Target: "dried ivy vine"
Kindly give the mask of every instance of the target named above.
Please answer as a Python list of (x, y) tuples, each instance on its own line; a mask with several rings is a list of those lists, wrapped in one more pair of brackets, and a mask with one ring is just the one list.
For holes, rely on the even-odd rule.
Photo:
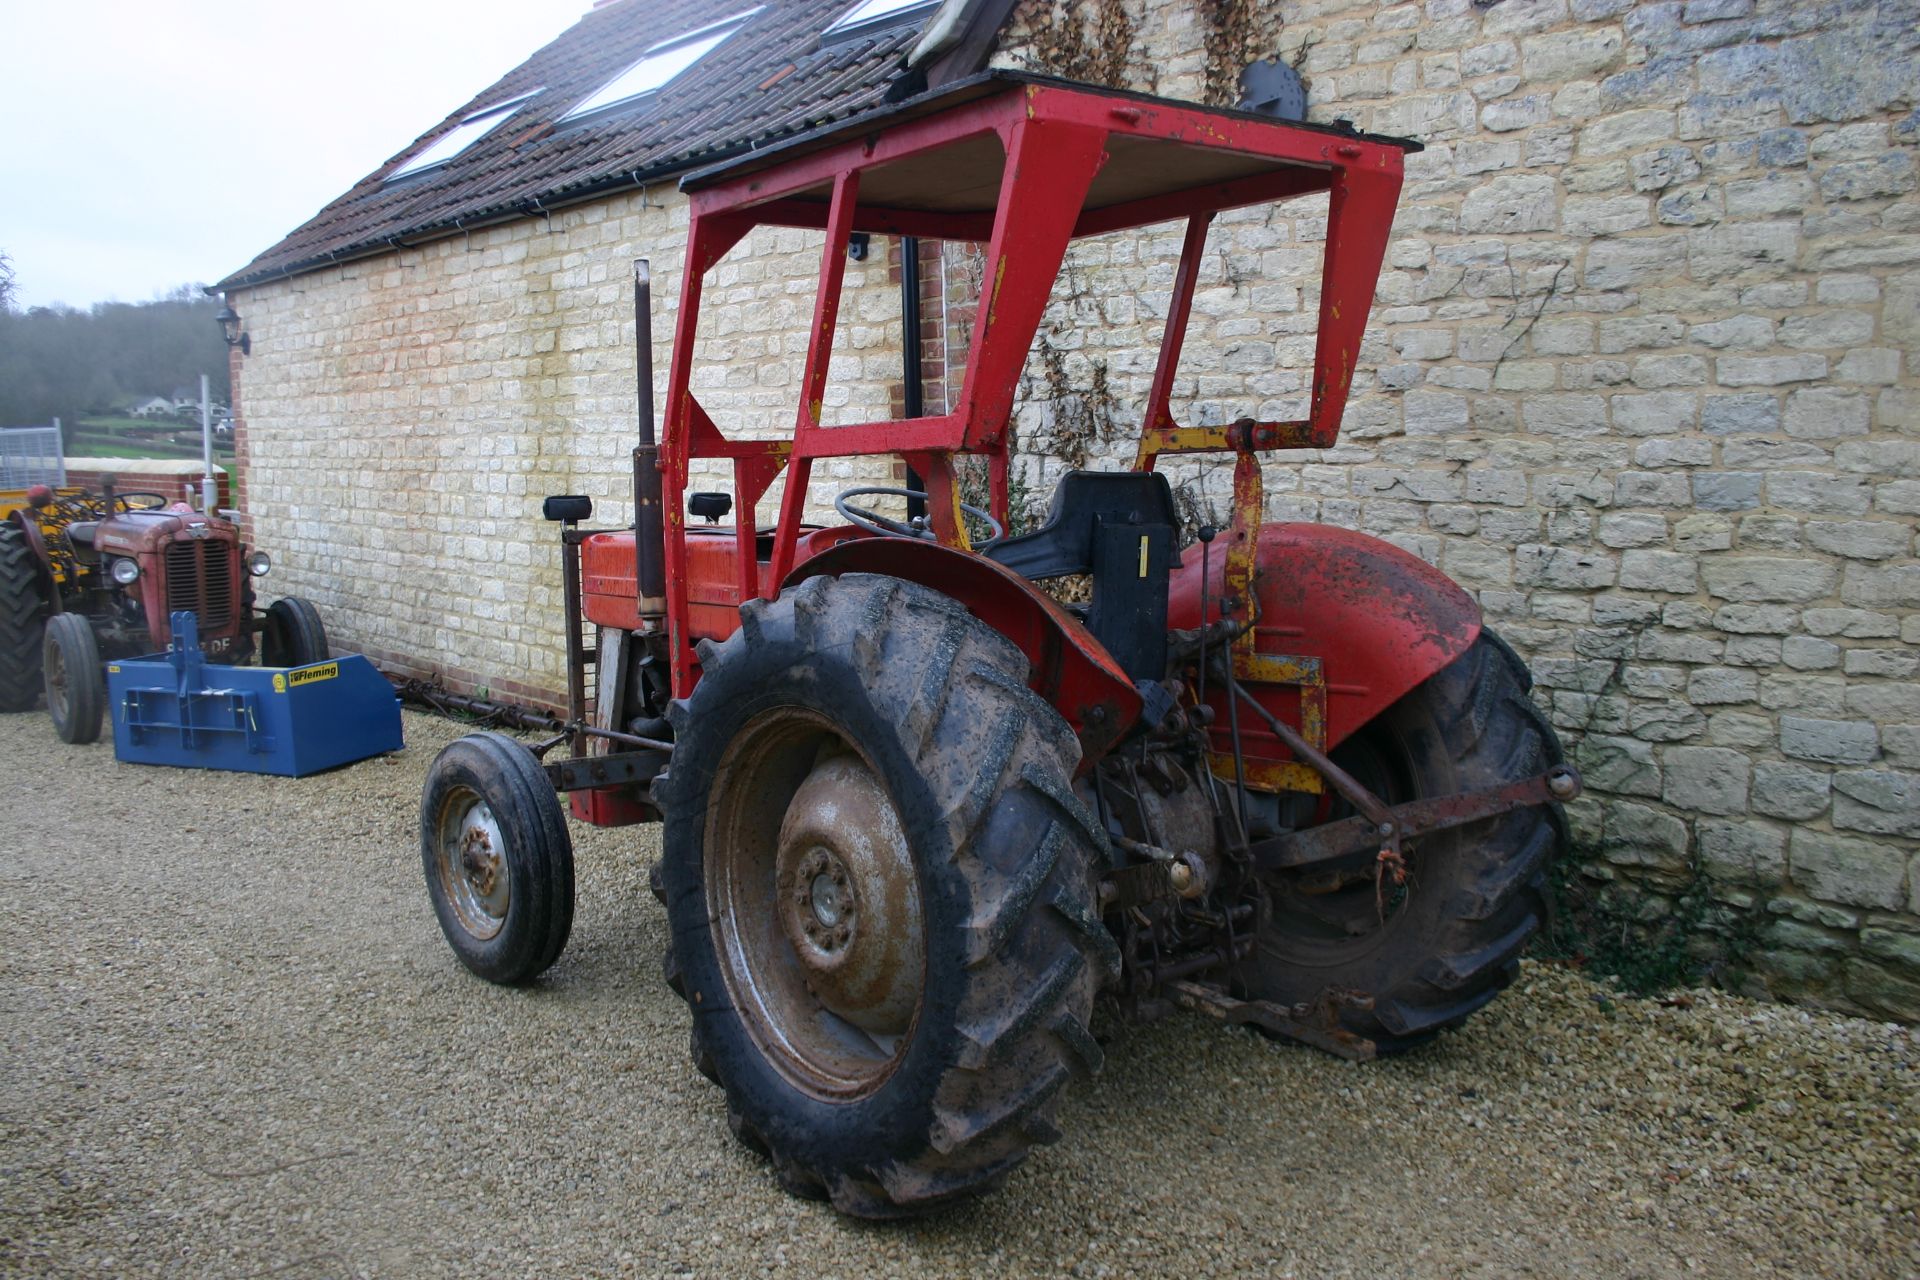
[(1136, 57), (1137, 28), (1123, 0), (1033, 0), (1020, 6), (1009, 26), (1005, 44), (1027, 68), (1068, 79), (1115, 88), (1128, 87), (1129, 69), (1146, 61)]

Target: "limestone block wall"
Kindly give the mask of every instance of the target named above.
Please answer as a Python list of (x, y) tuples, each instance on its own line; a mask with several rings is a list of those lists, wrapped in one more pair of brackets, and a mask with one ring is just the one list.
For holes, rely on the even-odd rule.
[[(252, 355), (236, 358), (236, 434), (245, 506), (256, 543), (276, 557), (269, 592), (312, 597), (340, 646), (504, 697), (552, 703), (564, 687), (558, 532), (539, 517), (542, 498), (555, 492), (592, 495), (597, 526), (631, 522), (630, 465), (636, 410), (631, 260), (648, 256), (653, 268), (656, 403), (663, 403), (688, 220), (684, 199), (656, 192), (621, 196), (235, 292), (231, 298), (252, 337)], [(726, 433), (790, 435), (819, 269), (820, 234), (762, 228), (720, 262), (706, 278), (706, 322), (694, 369), (697, 394)], [(848, 264), (824, 418), (830, 423), (888, 418), (901, 380), (899, 293), (887, 243), (876, 238), (870, 258)], [(815, 519), (828, 515), (834, 492), (869, 475), (882, 483), (891, 469), (837, 462), (817, 466), (807, 505)], [(730, 472), (697, 469), (694, 484), (731, 489)], [(772, 520), (781, 490), (776, 484), (759, 513)]]
[[(1675, 0), (1446, 0), (1390, 5), (1300, 0), (1023, 0), (998, 61), (1182, 97), (1231, 103), (1239, 69), (1255, 58), (1280, 56), (1305, 74), (1313, 119), (1419, 138), (1339, 448), (1285, 457), (1268, 468), (1269, 516), (1359, 527), (1418, 552), (1476, 593), (1488, 618), (1532, 663), (1539, 697), (1585, 771), (1592, 795), (1576, 807), (1577, 849), (1587, 872), (1670, 895), (1706, 876), (1727, 927), (1759, 945), (1757, 980), (1773, 993), (1906, 1018), (1920, 1017), (1920, 438), (1919, 5), (1910, 0)], [(1021, 421), (1028, 487), (1041, 495), (1064, 453), (1115, 466), (1129, 458), (1179, 249), (1179, 226), (1076, 247), (1029, 368)], [(1213, 230), (1175, 409), (1193, 422), (1300, 416), (1307, 405), (1325, 202), (1223, 216)], [(1225, 468), (1176, 470), (1197, 508), (1225, 511)]]

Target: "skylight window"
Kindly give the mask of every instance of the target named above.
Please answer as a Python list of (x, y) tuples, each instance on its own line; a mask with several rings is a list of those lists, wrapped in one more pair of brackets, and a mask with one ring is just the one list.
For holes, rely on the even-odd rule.
[(456, 126), (424, 148), (387, 175), (388, 181), (445, 164), (477, 142), (509, 117), (522, 105), (536, 94), (537, 90), (468, 115)]
[(935, 5), (939, 0), (863, 0), (826, 28), (823, 37), (828, 42), (849, 38), (876, 29), (891, 26)]
[(758, 7), (650, 47), (641, 59), (562, 116), (563, 121), (576, 120), (621, 106), (656, 92), (669, 84), (733, 34), (762, 9)]

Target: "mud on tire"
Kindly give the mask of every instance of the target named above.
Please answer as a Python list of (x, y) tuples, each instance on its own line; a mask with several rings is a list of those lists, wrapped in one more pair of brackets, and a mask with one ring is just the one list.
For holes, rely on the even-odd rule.
[(574, 910), (575, 878), (572, 846), (562, 806), (538, 761), (522, 743), (497, 733), (474, 733), (450, 743), (432, 762), (422, 796), (420, 822), (422, 865), (436, 917), (451, 948), (466, 967), (487, 981), (510, 986), (531, 981), (555, 962), (569, 938)]
[[(1118, 950), (1094, 911), (1092, 859), (1105, 842), (1069, 787), (1080, 749), (1065, 721), (1026, 687), (1027, 661), (1011, 644), (940, 593), (884, 576), (811, 579), (774, 600), (743, 607), (741, 629), (724, 643), (699, 646), (703, 675), (691, 699), (672, 708), (677, 743), (671, 772), (656, 789), (667, 815), (660, 883), (673, 932), (664, 972), (693, 1010), (693, 1059), (726, 1090), (729, 1127), (746, 1146), (769, 1157), (788, 1191), (873, 1219), (917, 1213), (976, 1193), (1000, 1182), (1037, 1142), (1054, 1141), (1056, 1096), (1069, 1078), (1098, 1070), (1103, 1055), (1087, 1029), (1096, 989), (1117, 975)], [(817, 967), (805, 986), (791, 975), (823, 926), (864, 920), (866, 886), (887, 881), (854, 869), (845, 894), (833, 888), (831, 814), (816, 793), (892, 809), (909, 860), (894, 887), (918, 906), (894, 911), (895, 935), (918, 929), (923, 943), (912, 1015), (844, 1009)], [(792, 923), (761, 922), (752, 907), (763, 896)], [(818, 858), (791, 872), (796, 847)], [(795, 836), (817, 820), (830, 832)], [(847, 948), (877, 945), (857, 932)]]
[[(1410, 842), (1408, 885), (1378, 898), (1365, 855), (1349, 867), (1345, 886), (1329, 891), (1326, 879), (1274, 878), (1275, 919), (1238, 975), (1241, 988), (1251, 995), (1285, 1004), (1311, 1000), (1328, 985), (1356, 988), (1376, 997), (1372, 1013), (1346, 1013), (1347, 1028), (1375, 1040), (1381, 1053), (1404, 1051), (1465, 1020), (1512, 981), (1522, 950), (1549, 916), (1546, 867), (1564, 848), (1567, 827), (1559, 804), (1520, 810)], [(1457, 793), (1537, 775), (1564, 758), (1558, 738), (1528, 697), (1531, 676), (1509, 646), (1489, 630), (1467, 652), (1400, 700), (1335, 751), (1334, 758), (1392, 803)]]
[(10, 522), (0, 521), (0, 712), (20, 712), (32, 709), (42, 693), (41, 650), (47, 607), (39, 589), (33, 552), (24, 533)]
[(43, 683), (50, 716), (59, 739), (71, 745), (88, 745), (99, 740), (108, 697), (100, 651), (89, 620), (72, 612), (52, 616), (45, 627), (42, 655)]

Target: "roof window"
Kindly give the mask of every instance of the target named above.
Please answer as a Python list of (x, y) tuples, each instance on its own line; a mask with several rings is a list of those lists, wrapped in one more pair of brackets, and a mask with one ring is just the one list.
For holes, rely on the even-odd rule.
[(561, 121), (575, 121), (623, 106), (662, 89), (727, 39), (762, 9), (758, 7), (651, 46), (639, 60), (563, 115)]
[(935, 6), (939, 0), (862, 0), (826, 28), (822, 40), (829, 43), (854, 38), (878, 29), (892, 26)]
[(535, 90), (468, 115), (456, 126), (422, 149), (387, 175), (389, 181), (443, 165), (480, 140), (508, 118), (522, 105), (540, 91)]

